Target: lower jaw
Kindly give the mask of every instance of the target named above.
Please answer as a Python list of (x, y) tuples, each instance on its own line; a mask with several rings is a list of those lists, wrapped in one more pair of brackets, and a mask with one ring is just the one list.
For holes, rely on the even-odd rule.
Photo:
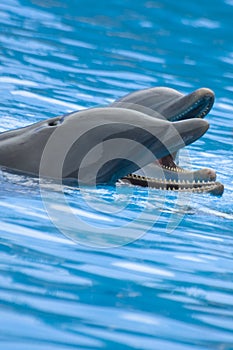
[(210, 181), (193, 181), (191, 182), (183, 180), (184, 181), (170, 180), (163, 180), (154, 178), (146, 177), (135, 174), (129, 174), (120, 180), (124, 183), (131, 184), (136, 186), (152, 188), (162, 190), (167, 190), (183, 192), (200, 193), (209, 193), (213, 195), (220, 196), (224, 193), (224, 186), (220, 182)]

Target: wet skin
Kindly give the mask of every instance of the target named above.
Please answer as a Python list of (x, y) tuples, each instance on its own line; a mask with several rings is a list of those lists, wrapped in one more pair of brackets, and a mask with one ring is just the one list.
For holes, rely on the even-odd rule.
[[(57, 179), (78, 179), (78, 185), (108, 184), (112, 185), (119, 181), (127, 182), (134, 185), (145, 186), (156, 188), (198, 192), (208, 192), (219, 195), (223, 193), (223, 185), (214, 181), (216, 176), (214, 170), (204, 169), (194, 172), (186, 171), (175, 164), (174, 158), (176, 153), (182, 148), (200, 138), (208, 129), (208, 123), (202, 119), (209, 111), (213, 104), (214, 96), (210, 89), (200, 89), (190, 95), (184, 96), (175, 90), (164, 88), (155, 88), (140, 91), (129, 95), (107, 108), (95, 108), (49, 119), (23, 128), (5, 132), (0, 134), (0, 164), (2, 168), (20, 173)], [(83, 160), (90, 150), (94, 149), (101, 144), (101, 149), (92, 154), (83, 166)], [(129, 147), (125, 147), (121, 140), (128, 139), (135, 143)], [(67, 152), (64, 157), (64, 149), (68, 145)], [(144, 149), (150, 151), (144, 153)]]

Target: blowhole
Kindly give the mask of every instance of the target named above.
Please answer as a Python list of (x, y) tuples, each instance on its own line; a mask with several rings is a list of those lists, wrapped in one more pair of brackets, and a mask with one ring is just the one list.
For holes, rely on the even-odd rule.
[(57, 120), (53, 120), (49, 122), (48, 123), (49, 126), (56, 126), (60, 123), (59, 119)]

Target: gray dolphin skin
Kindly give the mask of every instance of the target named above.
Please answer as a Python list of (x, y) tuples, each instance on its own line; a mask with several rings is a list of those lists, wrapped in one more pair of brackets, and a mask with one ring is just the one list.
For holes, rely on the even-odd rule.
[[(112, 107), (126, 108), (143, 112), (156, 118), (161, 118), (172, 122), (195, 118), (204, 118), (209, 112), (213, 106), (215, 97), (213, 91), (207, 88), (201, 88), (187, 95), (184, 95), (174, 89), (163, 87), (155, 87), (134, 92), (125, 96), (111, 104)], [(223, 193), (223, 187), (220, 183), (216, 182), (216, 171), (206, 168), (194, 171), (186, 170), (176, 165), (178, 158), (177, 154), (172, 154), (150, 164), (136, 172), (126, 179), (129, 182), (140, 183), (140, 177), (146, 173), (148, 177), (153, 179), (158, 178), (161, 173), (161, 167), (166, 181), (162, 181), (158, 180), (153, 182), (155, 187), (159, 188), (182, 189), (194, 192), (199, 191), (203, 192), (208, 191), (206, 187), (212, 188), (209, 192)], [(143, 180), (140, 185), (143, 186)]]
[[(174, 164), (173, 155), (181, 149), (197, 140), (207, 131), (209, 124), (201, 118), (211, 109), (214, 100), (213, 93), (207, 89), (201, 89), (187, 97), (171, 89), (161, 88), (139, 91), (145, 97), (149, 91), (150, 99), (143, 105), (138, 104), (139, 108), (131, 108), (124, 106), (124, 101), (115, 102), (112, 106), (103, 108), (94, 108), (53, 118), (18, 129), (4, 132), (0, 134), (0, 166), (7, 171), (12, 171), (29, 175), (55, 179), (75, 179), (77, 185), (114, 184), (118, 181), (146, 187), (196, 192), (207, 192), (217, 195), (221, 195), (224, 188), (222, 184), (211, 180), (207, 180), (207, 175), (203, 173), (204, 182), (199, 181), (200, 174), (188, 176), (186, 181), (179, 179), (184, 170), (176, 171), (179, 167)], [(133, 101), (136, 93), (127, 95), (126, 99)], [(141, 170), (147, 177), (137, 174)], [(167, 167), (165, 176), (161, 175), (161, 168), (163, 173)], [(170, 164), (174, 165), (175, 170), (170, 168)], [(210, 170), (209, 178), (214, 177)], [(154, 91), (156, 91), (156, 97), (153, 101)], [(155, 176), (159, 171), (160, 179)], [(134, 101), (128, 103), (134, 105)], [(168, 180), (169, 171), (171, 175)]]

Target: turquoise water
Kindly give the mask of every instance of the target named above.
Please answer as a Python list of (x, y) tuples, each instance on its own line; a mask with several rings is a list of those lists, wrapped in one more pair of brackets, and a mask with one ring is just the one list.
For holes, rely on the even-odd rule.
[[(216, 170), (218, 178), (226, 187), (222, 198), (201, 194), (191, 196), (159, 191), (125, 187), (92, 189), (65, 188), (65, 199), (76, 218), (75, 222), (70, 221), (60, 194), (53, 187), (41, 194), (38, 180), (0, 172), (0, 348), (5, 350), (116, 349), (166, 349), (173, 350), (233, 349), (233, 208), (232, 189), (233, 135), (232, 122), (233, 100), (233, 35), (232, 30), (233, 0), (179, 2), (171, 0), (159, 1), (104, 0), (100, 1), (20, 0), (1, 0), (0, 7), (0, 88), (1, 95), (0, 132), (65, 113), (90, 107), (103, 106), (131, 91), (154, 86), (169, 86), (186, 94), (200, 87), (209, 87), (215, 91), (216, 101), (213, 109), (207, 118), (211, 126), (205, 137), (188, 147), (188, 152), (182, 154), (181, 162), (191, 161), (193, 168), (210, 167)], [(100, 249), (105, 242), (109, 248)]]

